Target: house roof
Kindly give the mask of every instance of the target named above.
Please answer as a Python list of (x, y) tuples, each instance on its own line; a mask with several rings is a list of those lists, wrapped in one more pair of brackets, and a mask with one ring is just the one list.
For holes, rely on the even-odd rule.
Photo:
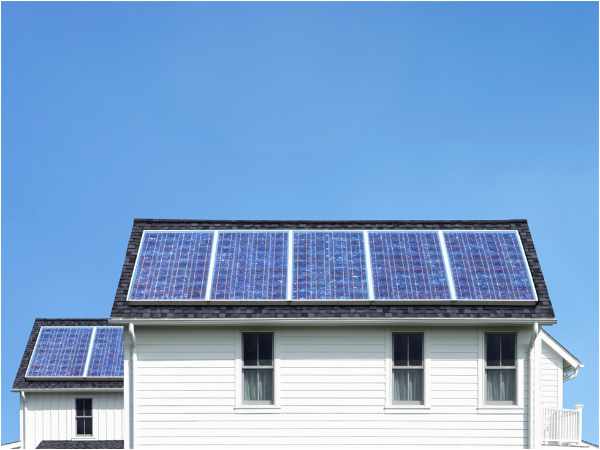
[(42, 326), (97, 326), (108, 325), (108, 319), (36, 319), (34, 323), (13, 384), (13, 390), (78, 390), (91, 389), (95, 390), (100, 389), (123, 389), (123, 380), (94, 380), (90, 379), (70, 380), (53, 380), (49, 379), (41, 380), (37, 380), (27, 379), (25, 376), (35, 345), (38, 335)]
[[(159, 319), (321, 319), (442, 319), (525, 319), (554, 322), (554, 313), (529, 228), (526, 220), (418, 221), (248, 221), (232, 220), (226, 221), (202, 220), (135, 219), (127, 247), (125, 258), (111, 313), (111, 320), (142, 319), (146, 320)], [(386, 305), (370, 302), (366, 304), (304, 304), (300, 301), (295, 304), (250, 304), (238, 302), (230, 304), (186, 304), (182, 302), (172, 302), (161, 304), (142, 304), (126, 300), (142, 235), (145, 230), (209, 230), (316, 229), (347, 230), (513, 230), (519, 233), (539, 301), (535, 304), (519, 305), (513, 304), (467, 305), (458, 301), (454, 304), (393, 304)]]

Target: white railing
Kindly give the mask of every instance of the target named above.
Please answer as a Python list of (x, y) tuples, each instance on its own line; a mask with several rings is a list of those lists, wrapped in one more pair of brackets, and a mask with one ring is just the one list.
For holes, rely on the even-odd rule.
[(544, 409), (544, 441), (548, 443), (556, 443), (560, 445), (565, 444), (581, 444), (582, 440), (582, 405), (576, 405), (576, 409)]

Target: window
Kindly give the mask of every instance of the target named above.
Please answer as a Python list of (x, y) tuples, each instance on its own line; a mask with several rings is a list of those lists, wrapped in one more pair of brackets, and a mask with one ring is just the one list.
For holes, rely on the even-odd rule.
[(245, 333), (242, 335), (243, 359), (242, 373), (243, 375), (243, 402), (248, 403), (270, 404), (273, 403), (273, 333)]
[(90, 436), (93, 434), (92, 417), (92, 398), (86, 398), (84, 399), (75, 399), (76, 407), (76, 434), (80, 436)]
[(398, 403), (410, 403), (423, 404), (424, 398), (423, 334), (421, 333), (393, 333), (393, 363), (392, 367), (393, 377), (393, 402)]
[(486, 379), (485, 396), (487, 402), (496, 403), (516, 403), (516, 364), (515, 360), (516, 342), (516, 335), (513, 333), (486, 333), (485, 353), (485, 375)]

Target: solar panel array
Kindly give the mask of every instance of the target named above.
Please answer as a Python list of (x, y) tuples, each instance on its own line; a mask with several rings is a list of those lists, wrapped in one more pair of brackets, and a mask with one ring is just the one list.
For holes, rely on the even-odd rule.
[(50, 328), (43, 328), (38, 336), (36, 346), (28, 368), (27, 376), (73, 377), (82, 376), (84, 372), (88, 349), (92, 333), (92, 327), (54, 327)]
[(242, 300), (349, 300), (513, 301), (536, 301), (536, 294), (526, 258), (517, 231), (391, 230), (274, 230), (218, 231), (205, 230), (201, 231), (144, 231), (128, 296), (131, 301)]
[(164, 232), (162, 233), (146, 233), (141, 244), (140, 256), (136, 269), (136, 275), (129, 294), (131, 299), (143, 299), (147, 298), (162, 299), (202, 299), (205, 295), (213, 235), (211, 232)]
[(445, 239), (453, 275), (457, 299), (509, 299), (513, 300), (531, 298), (532, 292), (528, 269), (522, 255), (520, 244), (516, 233), (454, 232), (445, 234)]
[(87, 375), (91, 377), (123, 377), (123, 337), (122, 328), (118, 327), (97, 327), (95, 335)]
[(212, 298), (217, 299), (286, 299), (287, 271), (288, 232), (239, 233), (220, 232), (218, 242), (213, 279)]
[(66, 378), (101, 377), (114, 378), (123, 376), (123, 345), (122, 328), (105, 326), (100, 327), (84, 326), (44, 326), (40, 330), (26, 374), (27, 378)]
[(361, 299), (368, 298), (367, 276), (362, 232), (294, 232), (293, 285), (293, 298), (302, 299)]
[(450, 299), (450, 292), (445, 270), (443, 257), (437, 234), (433, 232), (369, 232), (371, 261), (373, 276), (374, 295), (376, 299)]

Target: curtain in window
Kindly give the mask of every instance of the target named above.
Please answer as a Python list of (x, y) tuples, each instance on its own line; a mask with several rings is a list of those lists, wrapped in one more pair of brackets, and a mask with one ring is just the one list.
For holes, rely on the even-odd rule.
[(514, 401), (516, 389), (515, 382), (515, 369), (488, 369), (486, 378), (487, 390), (487, 399), (490, 401)]
[(244, 369), (244, 401), (261, 401), (272, 402), (273, 398), (273, 373), (272, 369)]
[(423, 402), (423, 369), (394, 369), (393, 397), (394, 401), (406, 401)]

